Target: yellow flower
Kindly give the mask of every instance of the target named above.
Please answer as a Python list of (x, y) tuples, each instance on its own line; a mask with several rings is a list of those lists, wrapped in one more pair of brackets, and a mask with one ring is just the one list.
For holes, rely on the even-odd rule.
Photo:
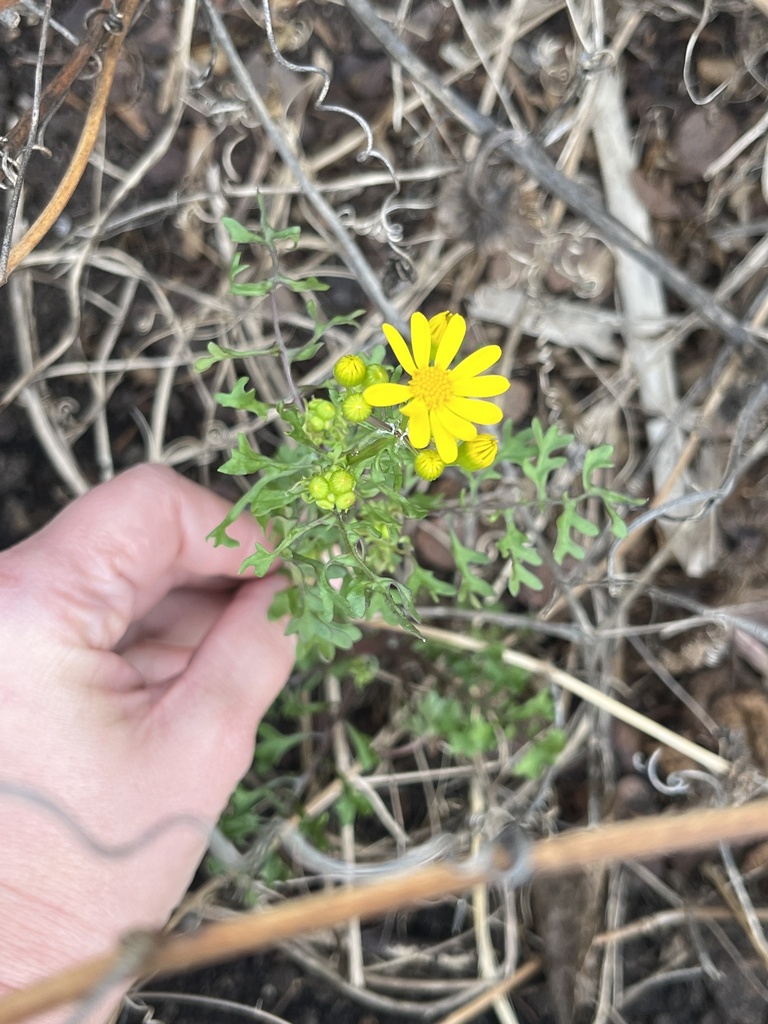
[[(401, 411), (408, 419), (408, 438), (416, 449), (425, 449), (433, 437), (439, 455), (446, 464), (455, 463), (458, 453), (457, 440), (470, 441), (478, 435), (475, 423), (483, 425), (495, 424), (502, 419), (502, 411), (493, 403), (476, 399), (501, 395), (509, 388), (509, 381), (501, 375), (478, 376), (500, 359), (502, 349), (495, 345), (484, 346), (464, 359), (452, 369), (448, 369), (463, 342), (466, 331), (466, 321), (459, 315), (440, 314), (430, 322), (418, 311), (411, 318), (411, 351), (399, 332), (390, 324), (383, 324), (383, 331), (398, 361), (411, 379), (406, 383), (380, 383), (366, 388), (363, 393), (366, 403), (375, 407), (403, 405)], [(433, 338), (430, 326), (433, 321), (441, 333), (433, 358), (431, 354)]]
[(496, 457), (499, 445), (497, 438), (489, 433), (481, 433), (471, 440), (460, 444), (458, 451), (457, 464), (466, 471), (472, 472), (487, 468), (492, 464)]

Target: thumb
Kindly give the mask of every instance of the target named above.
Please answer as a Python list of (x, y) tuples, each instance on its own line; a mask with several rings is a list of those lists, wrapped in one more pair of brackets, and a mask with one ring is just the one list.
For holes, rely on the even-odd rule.
[(187, 759), (192, 750), (196, 761), (206, 770), (205, 785), (219, 793), (222, 804), (247, 770), (253, 757), (254, 735), (259, 722), (286, 682), (294, 661), (295, 638), (285, 636), (285, 621), (269, 621), (268, 611), (274, 597), (285, 581), (277, 576), (246, 583), (240, 588), (193, 656), (182, 676), (162, 699), (159, 713), (172, 718), (174, 737)]

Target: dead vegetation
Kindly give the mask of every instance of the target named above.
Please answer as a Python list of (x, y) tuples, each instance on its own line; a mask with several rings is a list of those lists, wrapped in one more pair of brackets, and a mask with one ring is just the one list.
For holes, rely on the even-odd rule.
[[(237, 498), (215, 471), (244, 422), (226, 416), (212, 397), (235, 383), (231, 363), (200, 376), (191, 368), (211, 340), (241, 351), (269, 348), (274, 334), (271, 308), (227, 294), (231, 248), (220, 218), (253, 219), (257, 189), (265, 198), (273, 225), (303, 228), (291, 273), (321, 277), (331, 288), (316, 298), (325, 319), (361, 306), (368, 311), (359, 333), (328, 332), (326, 348), (296, 378), (300, 388), (321, 383), (337, 355), (377, 340), (382, 319), (400, 325), (414, 309), (464, 311), (476, 343), (500, 343), (512, 385), (504, 411), (517, 423), (560, 422), (584, 445), (614, 444), (620, 472), (611, 485), (648, 499), (623, 544), (597, 545), (581, 565), (547, 567), (545, 590), (509, 600), (491, 526), (479, 517), (467, 525), (467, 541), (493, 557), (487, 577), (498, 599), (491, 610), (426, 606), (422, 617), (450, 637), (489, 628), (515, 653), (558, 668), (556, 708), (569, 740), (555, 770), (521, 785), (503, 745), (493, 761), (460, 762), (414, 738), (397, 712), (404, 695), (450, 676), (450, 657), (432, 660), (380, 633), (366, 641), (383, 666), (366, 698), (331, 674), (323, 681), (324, 733), (307, 711), (307, 738), (297, 752), (306, 815), (319, 816), (339, 794), (339, 778), (368, 799), (374, 818), (326, 828), (334, 857), (349, 863), (387, 861), (436, 836), (456, 833), (473, 854), (511, 818), (536, 839), (564, 829), (700, 806), (738, 806), (762, 791), (768, 768), (768, 660), (766, 434), (768, 15), (763, 0), (407, 0), (370, 7), (368, 0), (273, 0), (270, 7), (216, 0), (89, 5), (0, 0), (0, 159), (5, 215), (0, 257), (1, 388), (0, 531), (5, 545), (30, 532), (68, 498), (140, 460), (163, 461)], [(679, 856), (535, 881), (516, 896), (479, 882), (465, 901), (293, 939), (282, 951), (308, 974), (332, 984), (339, 1019), (464, 1021), (737, 1022), (767, 1019), (766, 848), (722, 844), (703, 859)], [(293, 996), (256, 986), (252, 998), (295, 1021), (312, 1020), (312, 986), (292, 974)], [(419, 529), (414, 544), (424, 565), (449, 576), (455, 568), (439, 517)], [(277, 360), (243, 360), (263, 401), (291, 393)], [(373, 775), (361, 772), (340, 723), (347, 716), (366, 728), (381, 759)], [(228, 914), (233, 896), (217, 881), (189, 898), (202, 918)], [(281, 294), (282, 329), (300, 341), (313, 332), (302, 305)], [(307, 862), (306, 877), (254, 890), (263, 902), (307, 889), (316, 870)], [(642, 721), (671, 730), (690, 744), (648, 761), (659, 743)], [(618, 720), (612, 706), (568, 686), (570, 677), (638, 712), (630, 724)], [(258, 440), (269, 449), (276, 439), (269, 423)]]

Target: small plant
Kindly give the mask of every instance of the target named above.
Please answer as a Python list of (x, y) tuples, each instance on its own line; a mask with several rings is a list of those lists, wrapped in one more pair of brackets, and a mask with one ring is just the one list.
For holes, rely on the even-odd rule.
[[(465, 482), (454, 519), (483, 504), (488, 483), (499, 479), (497, 465), (517, 466), (533, 489), (528, 508), (546, 518), (558, 510), (552, 555), (557, 563), (586, 555), (577, 537), (597, 537), (601, 528), (581, 513), (587, 500), (596, 499), (605, 511), (610, 531), (619, 538), (626, 532), (619, 508), (632, 500), (597, 485), (594, 474), (612, 466), (611, 448), (603, 445), (585, 455), (578, 493), (553, 492), (553, 477), (564, 465), (572, 436), (534, 420), (529, 429), (514, 433), (505, 425), (500, 438), (489, 430), (502, 421), (501, 408), (489, 399), (505, 393), (510, 381), (489, 371), (502, 355), (499, 346), (488, 345), (460, 357), (467, 326), (462, 316), (446, 311), (428, 319), (418, 311), (412, 315), (410, 345), (391, 324), (382, 325), (395, 365), (386, 364), (386, 349), (380, 344), (368, 356), (355, 351), (338, 359), (332, 377), (311, 395), (300, 395), (290, 372), (294, 362), (315, 356), (329, 327), (353, 326), (359, 312), (323, 323), (311, 294), (326, 288), (316, 277), (296, 279), (280, 271), (279, 247), (299, 245), (299, 228), (272, 229), (260, 201), (261, 231), (254, 232), (231, 220), (223, 221), (234, 243), (265, 247), (270, 256), (271, 276), (253, 283), (242, 280), (248, 267), (238, 251), (229, 272), (232, 292), (263, 300), (281, 286), (301, 295), (316, 329), (310, 339), (291, 351), (284, 344), (274, 306), (275, 348), (286, 370), (288, 399), (270, 408), (258, 398), (242, 376), (229, 393), (216, 395), (220, 404), (262, 417), (277, 414), (286, 439), (271, 452), (258, 451), (244, 432), (221, 472), (249, 479), (245, 493), (211, 535), (215, 544), (236, 545), (227, 528), (247, 509), (264, 528), (269, 544), (246, 554), (241, 569), (262, 576), (277, 565), (289, 582), (270, 609), (273, 617), (288, 616), (288, 631), (298, 635), (300, 662), (306, 666), (334, 659), (338, 649), (350, 649), (361, 636), (359, 624), (376, 616), (418, 634), (417, 596), (475, 606), (497, 601), (493, 590), (481, 573), (489, 558), (465, 545), (454, 527), (451, 540), (456, 569), (455, 581), (442, 579), (416, 561), (408, 525), (435, 512), (442, 500), (429, 485), (444, 473), (458, 474)], [(508, 562), (509, 591), (516, 596), (523, 585), (539, 590), (542, 536), (530, 536), (517, 507), (484, 510), (483, 514), (504, 524), (497, 550)], [(457, 714), (451, 698), (433, 698), (419, 710), (458, 754), (488, 749), (491, 739), (487, 721), (461, 742), (449, 723)], [(213, 343), (196, 367), (203, 371), (220, 361), (258, 354), (234, 351)], [(511, 729), (514, 718), (508, 708), (500, 728)]]
[[(439, 690), (431, 689), (416, 698), (411, 724), (415, 735), (442, 741), (455, 757), (473, 758), (487, 755), (499, 748), (501, 740), (536, 739), (515, 762), (513, 770), (517, 776), (535, 778), (551, 763), (564, 745), (565, 736), (561, 729), (550, 728), (554, 712), (550, 690), (530, 691), (530, 673), (503, 663), (501, 645), (490, 645), (482, 653), (470, 656), (453, 654), (448, 672), (444, 667), (439, 675), (448, 679)], [(438, 666), (443, 662), (442, 650), (436, 649), (432, 652)]]

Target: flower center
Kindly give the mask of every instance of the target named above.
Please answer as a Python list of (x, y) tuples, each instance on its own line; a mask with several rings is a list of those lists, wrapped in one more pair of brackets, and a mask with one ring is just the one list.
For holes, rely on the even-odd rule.
[(422, 400), (430, 411), (440, 408), (454, 397), (450, 371), (438, 366), (428, 366), (416, 370), (411, 379), (409, 386), (415, 398)]

